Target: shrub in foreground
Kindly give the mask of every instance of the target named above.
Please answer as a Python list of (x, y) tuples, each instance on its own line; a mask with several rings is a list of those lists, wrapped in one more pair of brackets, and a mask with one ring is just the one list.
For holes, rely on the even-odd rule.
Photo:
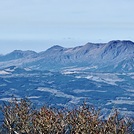
[(14, 99), (6, 105), (5, 103), (2, 109), (2, 110), (4, 117), (3, 126), (1, 130), (1, 134), (132, 134), (134, 133), (132, 129), (132, 127), (133, 121), (127, 118), (119, 118), (119, 114), (116, 110), (113, 114), (111, 114), (107, 120), (102, 120), (100, 117), (100, 111), (98, 110), (93, 109), (95, 108), (89, 106), (84, 103), (83, 105), (76, 109), (70, 111), (66, 110), (67, 111), (61, 111), (56, 109), (52, 109), (44, 106), (38, 110), (32, 109), (32, 106), (30, 101), (26, 99), (22, 99), (18, 101)]

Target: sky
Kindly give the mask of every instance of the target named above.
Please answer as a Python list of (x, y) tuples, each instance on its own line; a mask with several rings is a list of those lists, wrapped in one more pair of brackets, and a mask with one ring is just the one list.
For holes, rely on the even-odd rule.
[(118, 39), (123, 40), (130, 40), (134, 41), (134, 7), (133, 9), (134, 4), (134, 0), (0, 0), (0, 54), (5, 54), (17, 49), (26, 50), (33, 50), (38, 52), (43, 51), (50, 47), (54, 45), (60, 45), (64, 47), (72, 47), (86, 44), (88, 42), (109, 42), (110, 40), (114, 40)]

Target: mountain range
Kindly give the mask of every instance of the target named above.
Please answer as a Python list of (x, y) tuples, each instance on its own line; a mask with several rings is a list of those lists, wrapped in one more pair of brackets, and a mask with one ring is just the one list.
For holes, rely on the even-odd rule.
[(114, 40), (107, 43), (88, 43), (82, 46), (80, 46), (72, 48), (65, 48), (61, 46), (57, 45), (54, 46), (46, 50), (39, 53), (37, 53), (33, 51), (27, 51), (15, 50), (12, 52), (8, 54), (4, 55), (0, 55), (0, 69), (10, 66), (14, 66), (13, 65), (18, 67), (25, 68), (27, 67), (35, 70), (52, 70), (57, 69), (59, 70), (66, 67), (88, 67), (89, 72), (90, 71), (101, 72), (133, 72), (134, 70), (134, 42), (127, 40), (122, 40), (124, 41), (118, 40)]
[[(8, 54), (0, 56), (0, 105), (11, 100), (13, 96), (18, 99), (23, 98), (27, 98), (31, 100), (35, 106), (40, 107), (45, 104), (51, 107), (62, 108), (72, 108), (77, 106), (86, 101), (89, 105), (93, 105), (98, 108), (102, 109), (102, 114), (106, 117), (113, 108), (119, 109), (122, 115), (134, 117), (134, 42), (126, 41), (115, 40), (107, 43), (88, 43), (82, 46), (71, 48), (65, 48), (57, 45), (39, 53), (32, 51), (26, 51), (16, 50)], [(0, 114), (0, 122), (2, 118), (1, 111)]]

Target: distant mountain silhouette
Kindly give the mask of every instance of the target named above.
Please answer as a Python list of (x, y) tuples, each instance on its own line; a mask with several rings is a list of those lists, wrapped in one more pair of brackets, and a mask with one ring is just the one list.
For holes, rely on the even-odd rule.
[[(88, 43), (82, 46), (80, 46), (72, 48), (66, 48), (57, 45), (52, 47), (45, 51), (38, 53), (37, 53), (33, 51), (26, 51), (16, 50), (6, 55), (4, 55), (0, 56), (0, 64), (1, 68), (11, 66), (13, 65), (21, 67), (29, 67), (35, 69), (43, 70), (56, 69), (62, 69), (62, 67), (76, 66), (77, 67), (91, 67), (90, 71), (112, 72), (130, 72), (134, 71), (134, 42), (127, 40), (122, 40), (124, 41), (118, 40), (114, 40), (107, 43)], [(91, 68), (94, 66), (95, 66), (95, 68)]]

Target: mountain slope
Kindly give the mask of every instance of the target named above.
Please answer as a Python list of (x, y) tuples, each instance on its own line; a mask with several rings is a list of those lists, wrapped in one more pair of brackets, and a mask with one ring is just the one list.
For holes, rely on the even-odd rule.
[(5, 61), (6, 62), (7, 61), (19, 59), (24, 58), (31, 58), (37, 56), (37, 53), (33, 51), (28, 50), (28, 51), (14, 50), (14, 51), (10, 53), (5, 55), (1, 55), (0, 57), (0, 61)]
[(95, 66), (97, 67), (90, 70), (91, 71), (111, 72), (114, 71), (126, 72), (130, 72), (134, 71), (134, 42), (125, 40), (126, 41), (114, 40), (116, 41), (111, 41), (107, 43), (88, 43), (85, 45), (72, 48), (66, 48), (56, 45), (43, 52), (38, 53), (31, 51), (15, 51), (7, 55), (0, 57), (0, 64), (1, 68), (9, 66), (14, 65), (22, 67), (30, 67), (34, 69), (38, 69), (42, 70), (49, 69), (60, 69), (64, 67), (74, 66), (79, 67), (88, 67), (93, 68), (91, 67)]

